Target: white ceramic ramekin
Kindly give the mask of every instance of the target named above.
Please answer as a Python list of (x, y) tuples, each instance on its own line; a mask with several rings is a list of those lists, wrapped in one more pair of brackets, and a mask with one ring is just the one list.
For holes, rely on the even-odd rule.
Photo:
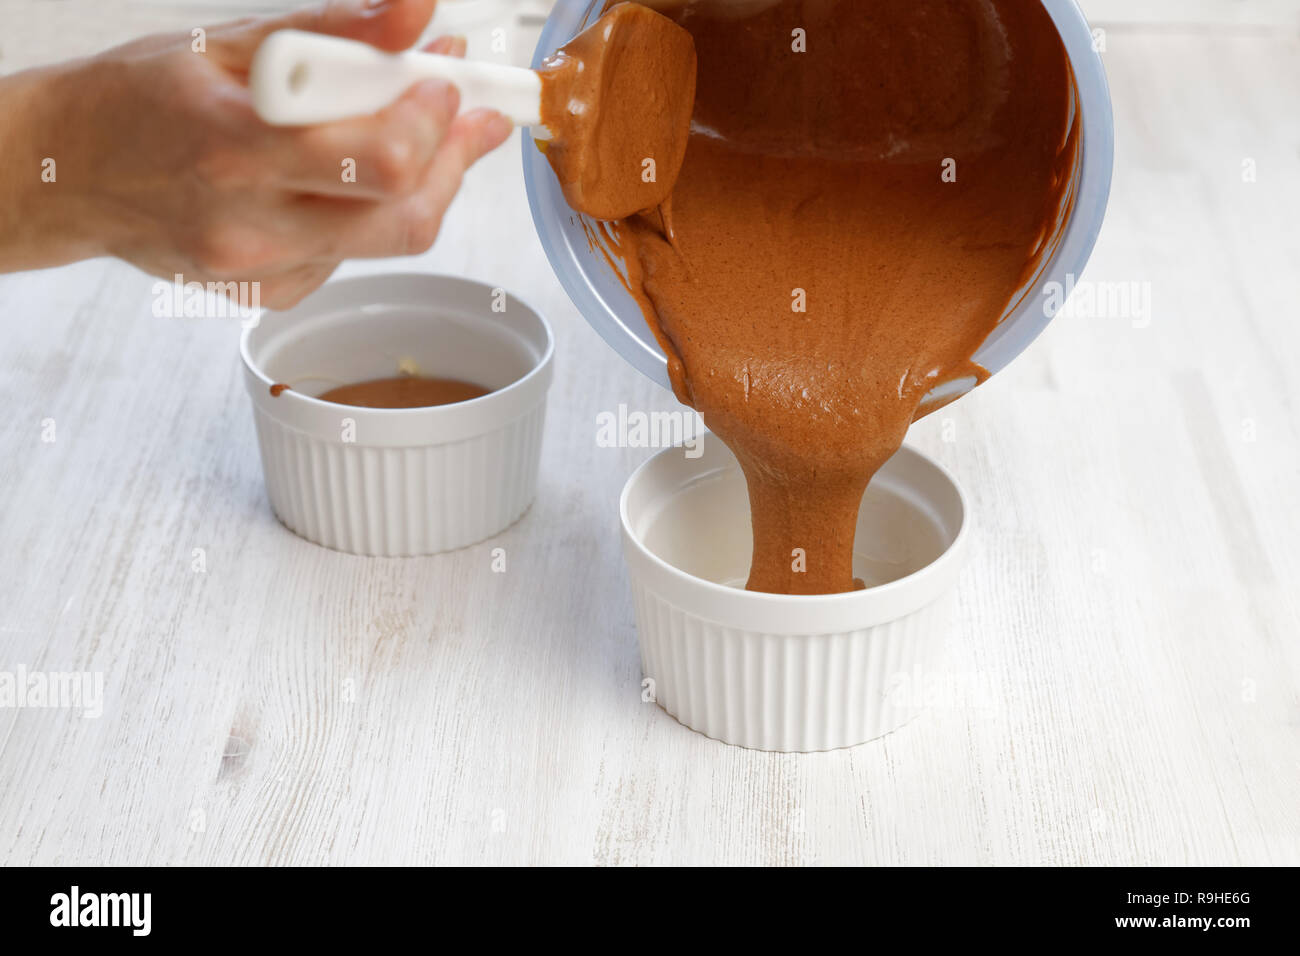
[[(268, 495), (276, 516), (291, 530), (320, 545), (355, 554), (390, 556), (430, 554), (468, 546), (499, 533), (522, 515), (535, 495), (547, 390), (552, 380), (553, 338), (542, 315), (504, 291), (461, 278), (413, 274), (384, 274), (329, 283), (290, 310), (266, 313), (240, 340), (246, 383), (252, 399)], [(423, 375), (462, 379), (494, 390), (486, 396), (453, 405), (408, 409), (374, 409), (326, 403), (314, 397), (338, 385), (393, 376), (413, 368)], [(286, 382), (293, 387), (273, 396), (271, 385)]]
[(752, 542), (746, 482), (732, 453), (711, 434), (705, 434), (703, 455), (688, 459), (680, 448), (664, 450), (641, 466), (626, 483), (620, 503), (624, 547), (636, 608), (643, 672), (656, 701), (685, 726), (727, 743), (760, 750), (810, 752), (848, 747), (889, 733), (917, 714), (923, 702), (907, 689), (925, 685), (939, 664), (952, 609), (950, 596), (965, 556), (968, 533), (966, 500), (955, 481), (939, 464), (904, 446), (877, 474), (864, 498), (856, 530), (855, 571), (869, 586), (866, 591), (826, 596), (789, 596), (745, 592)]

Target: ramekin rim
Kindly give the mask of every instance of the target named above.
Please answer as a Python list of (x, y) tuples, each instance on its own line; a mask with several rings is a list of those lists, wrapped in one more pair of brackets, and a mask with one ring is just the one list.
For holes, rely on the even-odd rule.
[[(407, 408), (381, 408), (345, 405), (306, 395), (290, 388), (276, 397), (278, 402), (288, 396), (290, 405), (303, 402), (309, 408), (348, 408), (352, 414), (381, 418), (446, 420), (465, 413), (467, 409), (489, 409), (494, 404), (506, 402), (511, 394), (523, 390), (534, 379), (548, 372), (555, 354), (555, 337), (550, 324), (542, 312), (521, 296), (512, 291), (508, 294), (526, 308), (538, 321), (545, 335), (545, 347), (541, 356), (527, 373), (508, 384), (476, 398), (444, 405)], [(357, 285), (380, 278), (387, 279), (397, 278), (423, 280), (469, 282), (489, 289), (493, 288), (478, 280), (441, 273), (387, 272), (345, 278), (327, 283), (320, 288), (344, 285)], [(276, 383), (253, 362), (249, 350), (251, 338), (258, 326), (244, 328), (240, 337), (239, 353), (245, 370), (259, 380), (268, 389)]]
[(684, 571), (653, 553), (632, 529), (627, 507), (630, 490), (641, 474), (661, 456), (684, 448), (680, 445), (661, 450), (641, 463), (625, 481), (619, 500), (620, 523), (624, 538), (632, 543), (640, 555), (686, 587), (697, 588), (701, 593), (749, 603), (756, 609), (767, 607), (787, 609), (796, 606), (810, 610), (837, 611), (858, 603), (879, 602), (908, 586), (914, 586), (921, 575), (933, 577), (954, 561), (959, 561), (971, 528), (969, 501), (960, 484), (944, 465), (905, 443), (899, 450), (916, 456), (937, 470), (956, 492), (961, 508), (961, 520), (956, 534), (940, 555), (920, 568), (891, 582), (858, 591), (816, 595), (795, 595), (754, 592), (709, 581)]

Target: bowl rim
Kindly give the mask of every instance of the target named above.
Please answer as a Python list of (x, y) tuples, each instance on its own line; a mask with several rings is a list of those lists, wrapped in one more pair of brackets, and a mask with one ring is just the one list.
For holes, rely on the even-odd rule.
[[(1054, 284), (1064, 286), (1070, 276), (1079, 279), (1089, 262), (1105, 220), (1113, 179), (1114, 157), (1114, 128), (1113, 107), (1104, 62), (1094, 44), (1093, 32), (1077, 0), (1039, 0), (1053, 21), (1069, 62), (1076, 100), (1075, 107), (1080, 115), (1079, 152), (1076, 165), (1077, 189), (1072, 211), (1061, 232), (1055, 252), (1043, 263), (1029, 287), (1016, 292), (1021, 296), (983, 340), (972, 359), (995, 375), (1023, 353), (1042, 333), (1056, 315), (1044, 298), (1045, 289)], [(1075, 214), (1080, 209), (1095, 210), (1086, 218)]]
[[(905, 443), (889, 461), (902, 456), (933, 470), (955, 494), (960, 513), (957, 531), (940, 554), (920, 568), (893, 581), (864, 590), (825, 595), (794, 595), (753, 592), (700, 578), (676, 567), (649, 549), (633, 526), (628, 503), (634, 487), (667, 455), (684, 455), (681, 444), (661, 450), (638, 466), (624, 484), (619, 501), (620, 523), (630, 570), (634, 580), (641, 576), (631, 563), (634, 554), (658, 582), (690, 597), (690, 604), (713, 603), (722, 610), (706, 612), (686, 607), (684, 601), (671, 602), (680, 609), (694, 616), (728, 626), (763, 633), (807, 637), (827, 633), (860, 630), (899, 619), (931, 603), (948, 590), (961, 570), (972, 534), (970, 500), (951, 472), (936, 460)], [(710, 431), (700, 435), (725, 449), (730, 461), (706, 463), (695, 480), (702, 479), (713, 471), (740, 467), (729, 448)]]
[[(543, 332), (545, 344), (541, 355), (527, 372), (508, 384), (476, 398), (444, 405), (407, 408), (377, 408), (324, 401), (289, 388), (274, 399), (289, 409), (296, 405), (305, 409), (333, 411), (342, 408), (349, 410), (349, 414), (398, 422), (404, 419), (425, 422), (448, 422), (462, 416), (480, 413), (486, 415), (512, 404), (518, 393), (532, 387), (535, 380), (549, 373), (555, 354), (555, 334), (541, 311), (513, 291), (506, 290), (508, 296), (522, 306)], [(502, 287), (455, 275), (414, 272), (381, 272), (328, 281), (289, 309), (265, 311), (286, 315), (301, 311), (300, 319), (306, 320), (339, 308), (327, 301), (329, 296), (362, 290), (372, 285), (384, 287), (367, 304), (372, 306), (420, 304), (406, 301), (392, 292), (393, 282), (402, 283), (406, 289), (424, 286), (431, 290), (453, 285), (491, 291)], [(251, 355), (252, 339), (262, 327), (260, 316), (258, 322), (242, 330), (238, 351), (246, 373), (261, 383), (267, 392), (277, 382), (265, 374)]]

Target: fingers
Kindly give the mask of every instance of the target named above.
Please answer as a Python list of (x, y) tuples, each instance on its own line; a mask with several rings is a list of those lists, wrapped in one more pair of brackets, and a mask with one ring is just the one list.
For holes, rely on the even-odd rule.
[[(496, 111), (476, 110), (457, 117), (459, 93), (445, 82), (428, 81), (412, 87), (399, 101), (370, 116), (313, 127), (273, 128), (257, 122), (243, 85), (226, 82), (233, 105), (227, 123), (237, 135), (239, 163), (217, 149), (202, 178), (213, 190), (230, 192), (235, 200), (200, 228), (188, 253), (201, 271), (223, 276), (262, 275), (264, 303), (278, 308), (293, 303), (327, 279), (341, 259), (418, 254), (431, 246), (468, 167), (508, 138), (513, 125)], [(350, 4), (348, 18), (338, 13), (339, 4), (270, 22), (234, 24), (209, 33), (209, 51), (219, 47), (244, 66), (265, 33), (284, 26), (324, 28), (394, 45), (408, 45), (423, 28), (433, 0), (390, 0), (365, 9)], [(460, 57), (467, 47), (463, 37), (441, 37), (424, 49)]]
[(333, 0), (293, 12), (282, 17), (238, 22), (208, 31), (209, 48), (229, 70), (245, 73), (258, 46), (268, 34), (280, 29), (299, 29), (352, 38), (392, 52), (407, 49), (417, 41), (431, 18), (436, 0)]
[(443, 36), (437, 38), (422, 48), (424, 52), (432, 53), (463, 58), (467, 51), (467, 36)]
[(484, 155), (504, 143), (514, 127), (503, 115), (490, 110), (476, 110), (470, 112), (453, 124), (433, 163), (427, 178), (425, 193), (433, 209), (443, 211), (449, 206), (460, 186), (465, 172)]
[(423, 188), (414, 196), (397, 204), (390, 215), (382, 209), (372, 212), (369, 229), (361, 233), (363, 244), (349, 255), (364, 256), (409, 255), (422, 253), (432, 246), (440, 229), (443, 217), (460, 187), (465, 172), (482, 156), (501, 145), (510, 135), (512, 126), (506, 118), (492, 110), (475, 110), (461, 116), (453, 123), (426, 176)]
[(508, 120), (492, 110), (474, 110), (454, 120), (416, 192), (405, 198), (378, 203), (354, 204), (305, 196), (293, 211), (298, 234), (314, 237), (324, 245), (313, 254), (320, 259), (414, 255), (427, 250), (435, 240), (445, 212), (459, 188), (465, 171), (487, 152), (499, 146), (509, 137), (512, 127)]
[(338, 267), (338, 261), (327, 263), (309, 263), (260, 280), (260, 303), (263, 307), (280, 310), (290, 308), (325, 283)]
[[(401, 99), (373, 116), (318, 126), (283, 130), (267, 138), (267, 167), (287, 171), (278, 181), (287, 188), (304, 193), (360, 199), (389, 199), (410, 195), (418, 186), (460, 105), (457, 91), (443, 81), (429, 80), (412, 87)], [(424, 47), (424, 51), (459, 57), (465, 55), (466, 37), (444, 35)]]
[(276, 173), (276, 184), (296, 192), (355, 199), (387, 200), (407, 196), (419, 189), (459, 109), (459, 92), (444, 81), (429, 80), (416, 85), (392, 105), (371, 116), (317, 126), (269, 131), (258, 148), (261, 162)]
[(365, 245), (348, 254), (359, 256), (412, 255), (422, 253), (432, 246), (440, 229), (443, 217), (460, 187), (464, 174), (479, 158), (500, 145), (509, 137), (512, 127), (508, 120), (495, 111), (475, 110), (460, 117), (454, 122), (426, 177), (424, 186), (419, 193), (397, 204), (391, 216), (381, 209), (371, 214), (370, 230), (361, 234)]
[(214, 224), (195, 240), (192, 256), (197, 272), (223, 277), (298, 274), (299, 268), (332, 264), (344, 258), (413, 255), (425, 251), (434, 243), (445, 213), (460, 186), (465, 171), (484, 154), (503, 143), (513, 128), (506, 118), (491, 110), (474, 110), (454, 120), (417, 188), (410, 196), (378, 202), (305, 195), (290, 196), (270, 206), (227, 210), (231, 219)]

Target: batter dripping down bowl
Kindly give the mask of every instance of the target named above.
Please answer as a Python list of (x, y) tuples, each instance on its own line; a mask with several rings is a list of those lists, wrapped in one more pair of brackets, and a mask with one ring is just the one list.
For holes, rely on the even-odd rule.
[[(258, 325), (245, 331), (240, 344), (246, 383), (252, 401), (268, 495), (275, 514), (290, 530), (315, 543), (354, 554), (393, 556), (430, 554), (465, 547), (503, 531), (523, 514), (535, 496), (547, 391), (552, 379), (553, 337), (542, 315), (502, 290), (460, 278), (414, 274), (385, 274), (329, 283), (290, 310), (264, 313)], [(361, 407), (321, 400), (318, 396), (341, 386), (387, 379), (400, 373), (470, 382), (488, 393), (466, 401), (426, 407)]]
[(625, 484), (620, 503), (623, 543), (635, 600), (643, 673), (656, 702), (687, 727), (724, 742), (758, 750), (806, 752), (844, 748), (888, 734), (921, 711), (916, 689), (937, 671), (952, 610), (951, 595), (968, 547), (967, 506), (959, 486), (939, 464), (905, 446), (878, 472), (863, 500), (858, 518), (854, 572), (869, 586), (865, 591), (820, 596), (764, 594), (743, 590), (753, 544), (743, 475), (732, 453), (712, 435), (704, 435), (701, 456), (689, 459), (680, 448), (664, 450), (640, 467)]

